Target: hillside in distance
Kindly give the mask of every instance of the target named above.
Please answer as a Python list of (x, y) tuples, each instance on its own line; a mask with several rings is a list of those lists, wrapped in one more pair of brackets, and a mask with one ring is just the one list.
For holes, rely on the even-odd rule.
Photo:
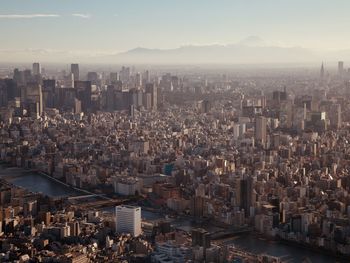
[(110, 56), (108, 60), (118, 61), (123, 63), (171, 64), (254, 64), (277, 63), (305, 63), (319, 61), (319, 56), (311, 50), (299, 47), (280, 47), (266, 44), (263, 40), (258, 37), (249, 37), (237, 43), (228, 45), (189, 45), (171, 49), (158, 49), (136, 48), (123, 53), (120, 53), (114, 56)]

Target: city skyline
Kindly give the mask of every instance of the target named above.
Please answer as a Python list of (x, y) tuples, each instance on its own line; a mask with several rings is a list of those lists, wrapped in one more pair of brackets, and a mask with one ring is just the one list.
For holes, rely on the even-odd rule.
[[(346, 33), (350, 23), (346, 11), (350, 5), (347, 1), (338, 1), (336, 5), (328, 1), (280, 1), (234, 1), (182, 1), (150, 1), (144, 2), (106, 1), (102, 4), (95, 1), (29, 1), (25, 4), (20, 1), (10, 1), (4, 0), (0, 14), (1, 34), (5, 36), (0, 47), (3, 62), (25, 62), (32, 61), (34, 57), (46, 62), (60, 62), (71, 59), (81, 62), (98, 60), (98, 62), (110, 62), (107, 57), (139, 47), (150, 49), (177, 49), (184, 46), (207, 46), (218, 45), (225, 46), (239, 43), (250, 36), (256, 36), (258, 46), (304, 49), (316, 53), (317, 58), (306, 57), (304, 62), (316, 62), (323, 58), (337, 61), (341, 55), (333, 52), (347, 50), (350, 43), (350, 39)], [(244, 60), (237, 60), (236, 63), (251, 63)], [(350, 52), (345, 52), (347, 58)]]
[(350, 23), (348, 16), (350, 2), (321, 0), (234, 0), (104, 0), (3, 0), (0, 12), (0, 165), (0, 262), (58, 262), (67, 263), (144, 262), (219, 263), (238, 262), (261, 263), (312, 262), (350, 262), (350, 38), (347, 33)]

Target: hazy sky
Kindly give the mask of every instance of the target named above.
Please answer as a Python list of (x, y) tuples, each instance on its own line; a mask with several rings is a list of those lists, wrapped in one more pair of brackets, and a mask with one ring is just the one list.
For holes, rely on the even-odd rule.
[(350, 27), (350, 0), (186, 0), (5, 0), (1, 0), (0, 17), (0, 31), (1, 37), (0, 50), (4, 59), (17, 56), (21, 52), (50, 52), (58, 55), (68, 53), (90, 55), (123, 51), (137, 47), (158, 48), (172, 48), (190, 44), (209, 44), (214, 43), (225, 44), (234, 43), (247, 36), (254, 35), (261, 37), (269, 43), (282, 46), (298, 46), (315, 49), (347, 49), (350, 45), (350, 36), (348, 32)]

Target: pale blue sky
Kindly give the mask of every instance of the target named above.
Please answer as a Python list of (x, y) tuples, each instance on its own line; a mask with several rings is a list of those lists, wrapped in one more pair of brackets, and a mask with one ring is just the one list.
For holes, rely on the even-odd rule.
[(347, 49), (350, 45), (350, 36), (348, 32), (350, 27), (350, 0), (190, 0), (1, 0), (0, 17), (0, 32), (1, 36), (0, 50), (33, 50), (42, 49), (68, 52), (109, 53), (123, 51), (137, 47), (158, 48), (172, 48), (188, 44), (209, 44), (214, 43), (229, 44), (251, 35), (259, 36), (271, 44), (285, 46), (298, 46), (315, 49)]

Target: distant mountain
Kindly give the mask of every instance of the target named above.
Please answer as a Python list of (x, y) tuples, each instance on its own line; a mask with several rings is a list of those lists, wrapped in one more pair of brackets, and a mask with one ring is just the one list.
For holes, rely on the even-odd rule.
[(310, 50), (298, 47), (286, 47), (270, 46), (266, 44), (264, 40), (256, 36), (252, 36), (242, 40), (235, 44), (225, 45), (190, 45), (172, 49), (157, 49), (137, 48), (109, 57), (109, 60), (119, 63), (133, 63), (156, 64), (247, 64), (270, 63), (300, 63), (320, 61), (319, 56)]
[(320, 66), (322, 61), (325, 63), (328, 70), (331, 65), (335, 68), (337, 60), (341, 60), (345, 62), (345, 68), (350, 62), (350, 49), (340, 50), (314, 50), (298, 47), (283, 47), (264, 40), (257, 36), (250, 36), (233, 44), (223, 45), (219, 44), (207, 45), (188, 45), (171, 49), (154, 49), (139, 47), (130, 50), (126, 52), (118, 53), (105, 51), (101, 53), (97, 52), (83, 51), (57, 50), (46, 49), (0, 50), (0, 55), (2, 61), (21, 62), (28, 62), (37, 61), (55, 63), (67, 63), (67, 61), (76, 61), (80, 63), (96, 63), (119, 64), (160, 64), (164, 65), (179, 64), (197, 65), (201, 64), (232, 65), (246, 64), (246, 65), (269, 64), (284, 65), (289, 63), (298, 64), (311, 64)]
[(250, 36), (244, 39), (243, 39), (237, 43), (238, 45), (247, 46), (265, 46), (267, 45), (265, 41), (261, 38), (258, 36)]

